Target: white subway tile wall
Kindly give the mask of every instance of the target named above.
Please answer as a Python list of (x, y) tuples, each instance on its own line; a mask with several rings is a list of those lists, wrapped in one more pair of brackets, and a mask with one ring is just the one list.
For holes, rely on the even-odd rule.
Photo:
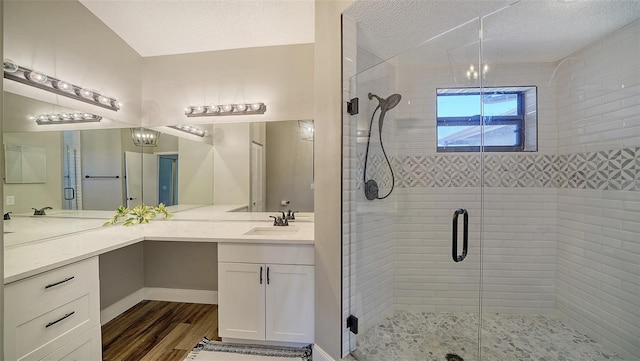
[(557, 71), (559, 152), (562, 168), (574, 166), (558, 190), (557, 205), (557, 266), (556, 307), (559, 313), (573, 325), (629, 360), (636, 359), (640, 353), (640, 70), (640, 20), (631, 24), (572, 55)]

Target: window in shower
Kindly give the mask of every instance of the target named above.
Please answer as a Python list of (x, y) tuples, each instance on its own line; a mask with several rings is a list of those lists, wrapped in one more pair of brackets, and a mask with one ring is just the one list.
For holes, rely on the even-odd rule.
[(519, 87), (481, 88), (455, 88), (437, 89), (436, 95), (437, 99), (437, 152), (478, 152), (482, 144), (485, 151), (537, 151), (537, 105), (536, 86)]

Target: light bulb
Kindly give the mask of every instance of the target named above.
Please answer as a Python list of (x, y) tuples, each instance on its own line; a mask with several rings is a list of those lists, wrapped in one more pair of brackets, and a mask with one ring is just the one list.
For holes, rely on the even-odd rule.
[(71, 114), (67, 113), (62, 113), (60, 116), (62, 120), (71, 120), (73, 118)]
[(207, 108), (209, 109), (208, 111), (212, 113), (217, 113), (221, 110), (220, 109), (218, 105), (211, 105)]
[(105, 96), (101, 95), (100, 95), (96, 97), (97, 101), (103, 104), (107, 105), (111, 105), (111, 99)]
[(74, 113), (73, 115), (73, 119), (76, 120), (82, 120), (83, 118), (83, 114), (81, 113)]
[(82, 113), (82, 118), (86, 120), (93, 119), (93, 114), (88, 113), (84, 113), (83, 115)]
[(72, 92), (74, 91), (74, 87), (71, 84), (64, 81), (57, 80), (59, 81), (53, 81), (53, 86), (58, 89), (62, 91), (68, 92)]
[(93, 92), (89, 90), (85, 89), (80, 89), (76, 90), (76, 92), (78, 95), (84, 97), (84, 98), (93, 99)]
[(122, 102), (116, 100), (112, 100), (111, 103), (112, 106), (118, 109), (121, 109), (123, 105)]
[(27, 72), (28, 79), (32, 81), (37, 83), (42, 84), (46, 83), (47, 79), (48, 79), (46, 75), (36, 72), (32, 71), (28, 73)]
[(237, 111), (244, 112), (246, 109), (246, 104), (237, 104), (235, 107)]
[(187, 114), (187, 115), (192, 113), (193, 111), (192, 107), (188, 106), (189, 107), (185, 107), (184, 112), (185, 110), (185, 114)]
[(49, 114), (49, 120), (54, 121), (59, 121), (62, 119), (58, 116), (60, 115), (55, 114), (51, 114), (50, 116)]
[(472, 73), (475, 69), (474, 65), (472, 63), (469, 68), (469, 69)]
[(232, 111), (233, 107), (233, 106), (229, 104), (226, 104), (222, 106), (222, 111), (227, 112), (228, 112)]
[(3, 68), (4, 72), (11, 73), (15, 73), (19, 68), (19, 67), (13, 60), (5, 58), (3, 62)]
[(255, 111), (259, 110), (261, 108), (262, 104), (260, 103), (255, 103), (251, 104), (251, 109)]
[(36, 121), (38, 118), (36, 116), (32, 115), (28, 115), (27, 118), (30, 121)]
[(44, 115), (39, 115), (38, 118), (38, 120), (43, 121), (47, 121), (49, 120), (48, 116), (43, 114)]
[(201, 114), (205, 112), (205, 108), (202, 106), (195, 106), (197, 107), (193, 107), (193, 113), (196, 114)]

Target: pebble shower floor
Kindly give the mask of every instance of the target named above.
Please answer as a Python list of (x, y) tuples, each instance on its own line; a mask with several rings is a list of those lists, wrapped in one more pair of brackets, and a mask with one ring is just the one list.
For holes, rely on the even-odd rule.
[[(386, 318), (378, 325), (358, 336), (357, 351), (353, 353), (361, 361), (445, 361), (447, 353), (461, 356), (465, 361), (477, 361), (477, 315), (468, 313), (435, 313), (398, 311)], [(624, 361), (624, 359), (605, 349), (593, 340), (568, 326), (554, 317), (533, 315), (487, 314), (483, 317), (482, 334), (482, 360), (503, 361), (525, 360), (530, 361)]]

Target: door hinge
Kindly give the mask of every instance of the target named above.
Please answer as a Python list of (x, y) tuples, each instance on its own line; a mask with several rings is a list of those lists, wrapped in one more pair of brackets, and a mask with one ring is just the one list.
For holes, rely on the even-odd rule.
[(358, 334), (358, 318), (355, 316), (351, 315), (347, 317), (346, 323), (347, 321), (347, 326), (353, 334)]
[(355, 115), (359, 113), (359, 100), (356, 96), (356, 98), (351, 99), (351, 101), (347, 102), (347, 112), (351, 115)]

